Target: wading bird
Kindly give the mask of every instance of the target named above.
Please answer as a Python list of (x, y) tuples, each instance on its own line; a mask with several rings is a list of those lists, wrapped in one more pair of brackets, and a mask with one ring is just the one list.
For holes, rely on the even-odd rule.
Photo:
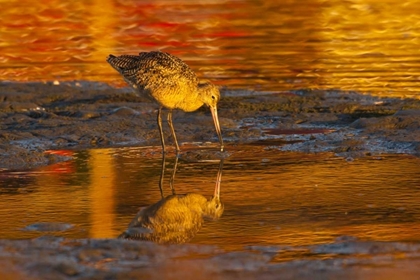
[[(223, 161), (221, 160), (219, 166), (213, 198), (208, 199), (201, 195), (196, 193), (189, 193), (180, 195), (176, 195), (172, 185), (172, 194), (164, 198), (161, 186), (162, 199), (156, 203), (147, 207), (141, 209), (136, 215), (127, 228), (118, 238), (126, 239), (151, 241), (162, 244), (177, 244), (187, 242), (193, 238), (201, 228), (204, 220), (217, 220), (223, 215), (224, 207), (220, 199), (220, 189)], [(165, 163), (165, 158), (163, 155), (162, 161), (161, 182)], [(174, 180), (176, 169), (176, 162), (171, 180)]]
[(208, 81), (200, 82), (191, 68), (180, 59), (167, 53), (156, 51), (150, 52), (142, 52), (137, 55), (123, 55), (119, 56), (109, 55), (107, 59), (108, 63), (122, 75), (126, 82), (138, 90), (140, 93), (159, 104), (159, 108), (157, 118), (163, 152), (165, 152), (165, 145), (162, 127), (161, 113), (163, 108), (169, 109), (167, 118), (176, 147), (177, 154), (180, 150), (172, 122), (172, 110), (176, 109), (180, 109), (186, 112), (190, 112), (195, 111), (203, 105), (210, 107), (215, 127), (220, 143), (220, 148), (223, 152), (223, 141), (217, 111), (217, 104), (220, 98), (220, 93), (217, 87)]

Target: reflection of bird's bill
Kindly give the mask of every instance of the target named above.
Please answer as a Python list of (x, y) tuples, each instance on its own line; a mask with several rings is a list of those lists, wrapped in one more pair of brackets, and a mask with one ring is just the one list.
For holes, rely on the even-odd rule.
[(217, 174), (216, 183), (214, 194), (214, 198), (220, 199), (220, 195), (221, 181), (222, 174), (223, 160), (220, 161), (219, 169)]
[(216, 132), (218, 136), (220, 143), (221, 147), (221, 151), (223, 151), (224, 148), (223, 141), (221, 133), (221, 130), (218, 118), (217, 107), (215, 104), (213, 108), (213, 106), (211, 107), (210, 108), (215, 126)]

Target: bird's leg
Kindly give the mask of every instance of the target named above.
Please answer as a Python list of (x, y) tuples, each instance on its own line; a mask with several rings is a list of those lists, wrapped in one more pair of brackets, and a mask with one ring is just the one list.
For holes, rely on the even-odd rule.
[(170, 187), (173, 195), (176, 195), (175, 190), (173, 185), (177, 169), (178, 161), (178, 154), (175, 159), (175, 161), (172, 174), (170, 181)]
[(161, 115), (162, 107), (160, 107), (158, 111), (157, 119), (160, 135), (161, 138), (162, 152), (165, 153), (165, 147), (164, 136), (162, 126), (162, 122)]
[(161, 172), (160, 176), (159, 187), (162, 199), (164, 198), (163, 187), (164, 176), (165, 166), (165, 161), (166, 161), (165, 157), (165, 153), (163, 151), (162, 155)]
[(170, 127), (171, 131), (176, 147), (176, 152), (177, 154), (181, 151), (180, 150), (176, 136), (172, 121), (172, 110), (170, 110), (167, 117), (168, 123)]
[(224, 159), (222, 158), (219, 163), (219, 167), (217, 175), (215, 191), (214, 192), (214, 197), (220, 198), (220, 188), (222, 173)]

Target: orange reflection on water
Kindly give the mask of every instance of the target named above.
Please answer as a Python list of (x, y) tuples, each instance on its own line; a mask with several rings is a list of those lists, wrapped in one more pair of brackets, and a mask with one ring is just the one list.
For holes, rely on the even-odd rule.
[(126, 85), (105, 61), (107, 54), (134, 54), (141, 51), (162, 50), (170, 52), (183, 58), (202, 77), (213, 80), (219, 85), (268, 91), (275, 91), (308, 88), (352, 90), (377, 94), (419, 97), (420, 60), (419, 55), (419, 19), (420, 2), (389, 0), (384, 1), (362, 0), (339, 1), (335, 0), (279, 1), (272, 0), (258, 1), (152, 1), (102, 1), (78, 2), (13, 0), (2, 3), (2, 16), (0, 20), (0, 75), (6, 80), (24, 81), (35, 80), (71, 80), (76, 79), (102, 81), (122, 86)]
[(383, 1), (365, 0), (355, 0), (347, 2), (333, 0), (329, 8), (325, 8), (322, 13), (321, 24), (326, 27), (331, 27), (327, 30), (321, 30), (320, 35), (327, 39), (324, 46), (326, 55), (322, 57), (322, 63), (330, 67), (325, 67), (325, 83), (330, 86), (339, 85), (341, 89), (353, 90), (356, 84), (359, 91), (373, 91), (386, 94), (390, 90), (397, 92), (406, 92), (402, 95), (417, 96), (419, 91), (416, 85), (420, 77), (420, 65), (419, 61), (420, 51), (419, 45), (420, 31), (420, 15), (416, 12), (420, 7), (419, 1), (407, 1), (401, 2), (390, 0)]
[[(281, 153), (258, 146), (231, 147), (231, 155), (224, 163), (221, 187), (221, 197), (226, 209), (218, 222), (207, 222), (191, 242), (202, 244), (213, 244), (229, 250), (241, 250), (248, 245), (277, 245), (300, 246), (332, 242), (336, 237), (348, 235), (365, 240), (388, 241), (419, 241), (418, 232), (420, 228), (420, 208), (418, 203), (420, 195), (419, 159), (408, 156), (384, 156), (380, 158), (366, 158), (350, 162), (328, 155), (311, 155), (288, 153)], [(75, 154), (72, 173), (58, 172), (54, 169), (43, 168), (31, 172), (3, 173), (0, 178), (1, 182), (0, 219), (5, 222), (0, 232), (0, 238), (21, 238), (38, 236), (46, 233), (21, 231), (27, 225), (40, 222), (57, 222), (73, 224), (75, 228), (59, 234), (71, 237), (89, 237), (112, 238), (118, 236), (124, 230), (140, 208), (154, 204), (161, 199), (159, 188), (160, 162), (159, 153), (147, 148), (123, 148), (94, 150)], [(192, 192), (211, 197), (219, 163), (187, 162), (180, 160), (174, 186), (177, 194)], [(165, 177), (164, 190), (165, 195), (170, 194), (169, 176)], [(166, 169), (169, 174), (174, 164), (168, 155)], [(287, 259), (291, 256), (279, 254), (277, 260)]]
[(89, 161), (90, 173), (89, 197), (91, 226), (90, 225), (89, 236), (95, 238), (104, 238), (113, 236), (116, 234), (113, 230), (116, 222), (115, 209), (115, 198), (116, 192), (115, 171), (113, 159), (106, 148), (105, 150), (90, 150), (89, 153), (90, 157)]

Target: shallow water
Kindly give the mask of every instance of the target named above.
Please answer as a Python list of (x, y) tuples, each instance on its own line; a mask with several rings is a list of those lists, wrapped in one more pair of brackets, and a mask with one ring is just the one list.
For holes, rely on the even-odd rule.
[(134, 54), (141, 51), (160, 50), (167, 51), (179, 56), (203, 77), (215, 81), (218, 85), (264, 91), (279, 91), (306, 88), (353, 90), (364, 93), (419, 97), (420, 55), (419, 41), (420, 37), (420, 2), (412, 0), (407, 1), (387, 0), (382, 1), (364, 0), (337, 1), (331, 0), (279, 1), (275, 0), (251, 1), (241, 0), (181, 1), (85, 1), (79, 2), (14, 0), (2, 3), (2, 15), (0, 19), (0, 76), (6, 80), (28, 81), (37, 80), (93, 80), (125, 85), (124, 80), (104, 61), (108, 54)]
[[(225, 159), (222, 172), (221, 195), (225, 208), (224, 214), (219, 221), (205, 223), (191, 243), (216, 245), (227, 250), (243, 250), (246, 246), (267, 245), (301, 246), (333, 242), (338, 236), (353, 236), (362, 240), (381, 241), (419, 241), (420, 219), (420, 174), (418, 170), (420, 159), (403, 155), (390, 155), (352, 160), (334, 157), (330, 154), (304, 154), (280, 152), (274, 147), (252, 145), (229, 147), (230, 157)], [(158, 185), (161, 171), (160, 151), (158, 147), (100, 149), (77, 152), (61, 151), (73, 156), (73, 160), (29, 171), (9, 172), (0, 173), (0, 218), (2, 222), (0, 238), (20, 239), (50, 234), (71, 237), (115, 238), (124, 230), (140, 208), (156, 203), (161, 198)], [(214, 152), (190, 150), (181, 155), (174, 185), (177, 194), (192, 192), (209, 197), (213, 194), (219, 161), (211, 158)], [(165, 197), (171, 193), (169, 183), (175, 156), (168, 155), (166, 161), (164, 188)], [(297, 258), (289, 252), (276, 258), (280, 260)], [(52, 223), (54, 232), (49, 230), (38, 223)]]

